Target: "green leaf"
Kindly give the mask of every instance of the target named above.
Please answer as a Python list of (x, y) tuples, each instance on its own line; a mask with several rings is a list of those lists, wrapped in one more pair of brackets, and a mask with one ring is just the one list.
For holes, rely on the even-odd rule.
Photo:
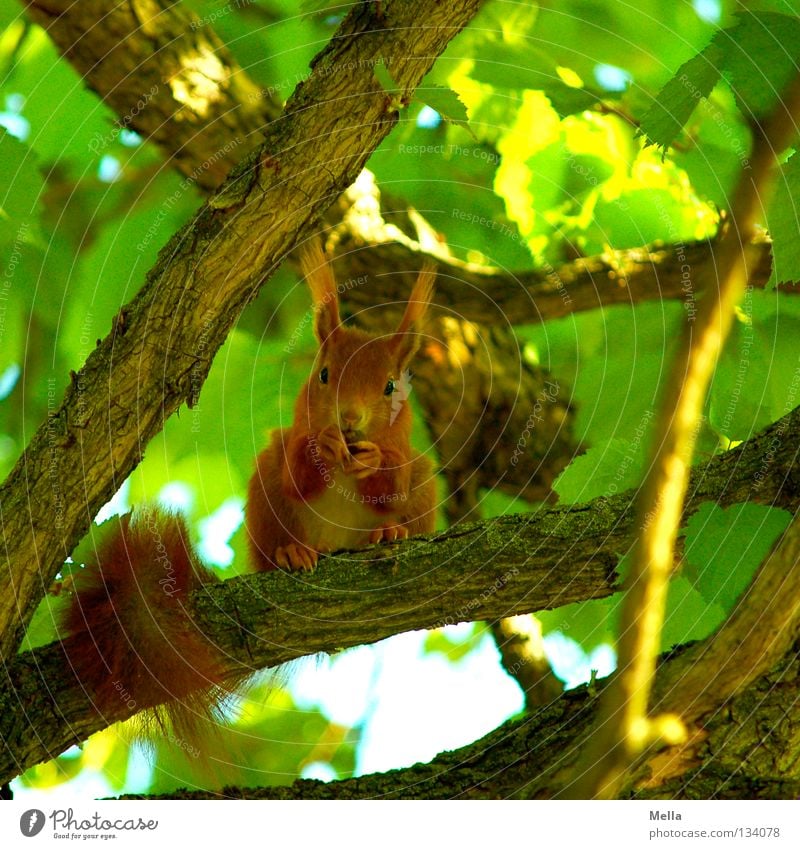
[[(460, 126), (443, 123), (434, 129), (399, 125), (372, 156), (367, 166), (375, 175), (382, 190), (401, 196), (427, 219), (434, 229), (442, 233), (453, 248), (468, 246), (469, 250), (482, 252), (493, 263), (518, 268), (529, 262), (530, 257), (517, 229), (504, 212), (503, 201), (492, 191), (500, 155), (486, 145), (479, 144)], [(469, 187), (468, 197), (464, 187)]]
[(800, 62), (800, 17), (769, 12), (739, 13), (737, 26), (718, 33), (714, 41), (724, 49), (724, 69), (741, 110), (748, 120), (752, 117), (761, 118), (771, 113), (790, 79), (797, 73), (797, 67)]
[(752, 289), (748, 291), (715, 372), (710, 398), (709, 416), (712, 427), (730, 440), (744, 440), (790, 411), (800, 402), (797, 381), (797, 340), (800, 336), (800, 310), (793, 297), (781, 297), (776, 291), (765, 292)]
[(677, 137), (702, 98), (707, 98), (719, 80), (724, 50), (717, 44), (712, 42), (701, 52), (683, 64), (676, 73), (659, 92), (651, 107), (641, 120), (640, 133), (645, 135), (648, 144), (655, 144), (666, 149)]
[(71, 596), (65, 592), (60, 595), (54, 596), (47, 594), (38, 606), (29, 624), (24, 638), (19, 649), (19, 653), (37, 648), (55, 641), (66, 635), (61, 627), (61, 622), (71, 602)]
[(459, 661), (477, 648), (486, 635), (486, 630), (474, 623), (472, 623), (467, 633), (456, 638), (446, 629), (438, 629), (428, 632), (423, 647), (425, 654), (441, 654), (452, 663)]
[(724, 509), (707, 502), (689, 520), (686, 532), (685, 556), (686, 560), (685, 574), (707, 603), (718, 605), (725, 611), (730, 611), (779, 536), (789, 524), (792, 516), (786, 511), (750, 503), (739, 504)]
[(773, 266), (770, 281), (772, 285), (787, 281), (800, 282), (800, 155), (795, 153), (780, 167), (775, 191), (770, 201), (767, 211), (767, 222), (772, 241)]
[(466, 108), (456, 92), (449, 88), (437, 85), (421, 85), (416, 92), (416, 97), (437, 112), (444, 120), (460, 126), (469, 131), (468, 117)]
[(539, 611), (535, 616), (540, 620), (544, 635), (557, 631), (577, 642), (587, 654), (599, 645), (615, 643), (616, 627), (622, 595), (618, 593), (607, 598), (575, 603), (561, 607), (551, 611)]
[(725, 609), (717, 603), (709, 603), (684, 575), (672, 578), (669, 584), (665, 614), (661, 637), (661, 651), (667, 651), (674, 646), (708, 637), (725, 620)]
[(573, 460), (554, 482), (553, 489), (558, 493), (560, 502), (565, 504), (585, 502), (601, 496), (609, 497), (635, 487), (641, 482), (646, 459), (647, 433), (654, 414), (648, 410), (630, 439), (615, 438), (595, 445)]
[(487, 44), (482, 54), (476, 57), (476, 64), (470, 76), (477, 81), (488, 84), (496, 88), (543, 90), (558, 81), (555, 62), (551, 58), (541, 51), (532, 47), (527, 43), (513, 43), (492, 41)]
[(800, 56), (800, 19), (794, 16), (767, 12), (744, 12), (739, 15), (737, 25), (717, 32), (710, 44), (698, 54), (683, 64), (658, 94), (655, 101), (641, 121), (641, 130), (648, 142), (666, 148), (675, 140), (701, 100), (707, 98), (723, 74), (732, 86), (739, 107), (747, 119), (763, 117), (771, 112), (788, 82), (795, 73)]
[(554, 80), (542, 89), (561, 118), (593, 108), (601, 101), (614, 99), (609, 93), (601, 94), (588, 88), (570, 86), (559, 80)]
[(399, 91), (400, 87), (394, 79), (385, 64), (381, 63), (374, 64), (372, 70), (375, 77), (387, 93), (393, 93)]

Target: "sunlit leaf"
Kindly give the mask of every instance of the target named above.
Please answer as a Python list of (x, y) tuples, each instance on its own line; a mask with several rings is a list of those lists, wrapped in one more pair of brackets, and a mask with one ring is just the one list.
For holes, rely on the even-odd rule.
[(732, 29), (721, 31), (715, 40), (725, 51), (724, 68), (740, 107), (748, 120), (752, 117), (763, 117), (771, 112), (790, 79), (797, 73), (797, 67), (800, 62), (800, 20), (797, 16), (764, 12), (741, 12), (737, 24)]

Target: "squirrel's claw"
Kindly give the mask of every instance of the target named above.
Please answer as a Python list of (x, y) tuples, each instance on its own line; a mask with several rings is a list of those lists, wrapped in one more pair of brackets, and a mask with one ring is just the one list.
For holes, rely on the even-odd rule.
[(369, 538), (370, 543), (379, 543), (385, 541), (392, 541), (400, 539), (405, 539), (409, 537), (408, 529), (402, 525), (384, 525), (372, 531)]
[(275, 552), (275, 561), (279, 567), (291, 571), (312, 571), (317, 563), (318, 557), (318, 553), (314, 550), (298, 543), (292, 543), (286, 546), (278, 547)]

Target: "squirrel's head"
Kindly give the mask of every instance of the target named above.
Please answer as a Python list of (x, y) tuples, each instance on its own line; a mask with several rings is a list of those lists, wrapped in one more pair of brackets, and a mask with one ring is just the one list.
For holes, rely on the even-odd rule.
[(347, 442), (368, 439), (392, 424), (410, 424), (407, 402), (409, 391), (407, 368), (420, 343), (422, 323), (433, 293), (435, 267), (430, 262), (424, 265), (413, 288), (400, 323), (393, 332), (378, 334), (343, 326), (340, 320), (336, 281), (318, 240), (314, 239), (301, 252), (301, 265), (311, 290), (315, 314), (315, 331), (320, 347), (305, 395), (303, 415), (307, 415), (311, 426), (320, 429), (333, 423), (339, 426)]

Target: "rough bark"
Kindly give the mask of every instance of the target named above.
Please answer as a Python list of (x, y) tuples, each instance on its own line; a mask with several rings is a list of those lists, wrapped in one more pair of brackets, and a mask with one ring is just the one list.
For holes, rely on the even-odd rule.
[[(329, 783), (301, 779), (288, 786), (252, 789), (228, 787), (218, 792), (177, 791), (168, 798), (195, 799), (233, 798), (252, 799), (466, 799), (553, 798), (561, 792), (586, 734), (596, 716), (598, 697), (584, 687), (565, 693), (560, 699), (520, 720), (510, 721), (471, 745), (440, 755), (427, 764)], [(697, 741), (693, 755), (674, 775), (654, 777), (653, 769), (656, 758), (642, 763), (624, 797), (646, 799), (797, 799), (800, 789), (800, 648), (797, 644), (788, 656), (741, 693), (702, 716), (703, 738)], [(680, 655), (665, 659), (659, 673), (676, 672), (683, 664)], [(160, 798), (129, 796), (123, 798)]]
[[(130, 0), (110, 3), (106, 0), (32, 0), (24, 5), (30, 18), (41, 25), (88, 85), (119, 117), (119, 126), (131, 129), (158, 145), (171, 165), (206, 189), (216, 188), (236, 163), (261, 143), (267, 123), (280, 114), (280, 105), (242, 70), (216, 34), (182, 3), (165, 0)], [(230, 140), (237, 139), (238, 144), (230, 148)]]
[[(506, 272), (495, 268), (475, 265), (439, 255), (434, 251), (429, 253), (440, 265), (440, 278), (437, 284), (437, 304), (455, 310), (462, 318), (483, 323), (524, 324), (535, 323), (612, 305), (630, 305), (655, 300), (680, 300), (694, 309), (696, 298), (706, 289), (716, 285), (717, 273), (713, 258), (713, 242), (702, 242), (661, 247), (657, 245), (579, 259), (549, 271), (533, 270)], [(410, 273), (421, 261), (404, 243), (379, 244), (368, 254), (371, 268)], [(758, 239), (750, 247), (750, 286), (765, 289), (771, 270), (771, 246), (768, 240)], [(381, 294), (388, 299), (400, 298), (405, 290), (404, 275), (396, 274), (388, 278)], [(353, 304), (368, 305), (370, 298), (368, 291), (356, 289), (349, 295)], [(353, 263), (351, 273), (356, 277), (365, 271), (366, 257), (364, 253), (360, 267)], [(780, 291), (794, 294), (798, 288), (792, 284), (785, 284)]]
[(541, 624), (533, 615), (508, 617), (490, 623), (490, 631), (500, 655), (500, 661), (505, 671), (516, 680), (524, 694), (526, 711), (530, 712), (542, 706), (548, 705), (560, 697), (564, 689), (563, 683), (555, 675), (545, 652)]
[[(277, 574), (242, 577), (209, 588), (193, 596), (198, 627), (229, 655), (232, 671), (272, 666), (303, 655), (369, 643), (406, 630), (435, 627), (451, 622), (501, 618), (609, 595), (619, 588), (615, 571), (619, 558), (628, 550), (634, 529), (630, 492), (584, 505), (543, 509), (528, 515), (503, 517), (483, 523), (456, 527), (429, 541), (420, 539), (323, 559), (317, 571), (302, 582)], [(4, 667), (8, 682), (0, 691), (0, 781), (58, 753), (89, 734), (129, 715), (122, 703), (118, 714), (97, 716), (88, 697), (66, 669), (59, 643), (18, 656)], [(725, 506), (750, 500), (795, 511), (800, 507), (800, 407), (755, 438), (693, 470), (685, 518), (708, 499)]]
[(74, 378), (62, 403), (38, 430), (1, 489), (3, 547), (0, 577), (0, 631), (3, 656), (10, 657), (19, 645), (24, 628), (49, 583), (99, 510), (139, 461), (145, 445), (182, 402), (193, 404), (214, 356), (233, 323), (267, 277), (332, 202), (360, 173), (368, 156), (396, 123), (400, 96), (387, 95), (373, 73), (374, 64), (385, 62), (404, 97), (413, 90), (449, 41), (477, 11), (478, 0), (441, 4), (428, 0), (421, 4), (393, 6), (390, 20), (376, 19), (371, 5), (356, 5), (331, 42), (314, 61), (312, 77), (298, 88), (280, 119), (270, 125), (263, 144), (238, 167), (221, 189), (167, 245), (139, 294), (120, 312), (113, 329)]
[[(711, 638), (678, 649), (662, 661), (655, 675), (655, 711), (668, 711), (680, 717), (687, 730), (686, 742), (672, 747), (654, 746), (642, 754), (620, 794), (662, 798), (704, 797), (794, 797), (800, 787), (800, 759), (796, 755), (800, 734), (800, 645), (800, 520), (795, 519), (772, 550), (727, 621)], [(604, 700), (624, 671), (614, 674), (599, 703), (588, 691), (571, 693), (522, 722), (508, 724), (469, 748), (441, 756), (427, 765), (330, 785), (305, 784), (301, 791), (306, 797), (336, 793), (336, 798), (374, 797), (431, 798), (550, 798), (574, 795), (583, 778), (580, 768), (593, 725), (604, 713)], [(279, 790), (292, 798), (299, 785)]]

